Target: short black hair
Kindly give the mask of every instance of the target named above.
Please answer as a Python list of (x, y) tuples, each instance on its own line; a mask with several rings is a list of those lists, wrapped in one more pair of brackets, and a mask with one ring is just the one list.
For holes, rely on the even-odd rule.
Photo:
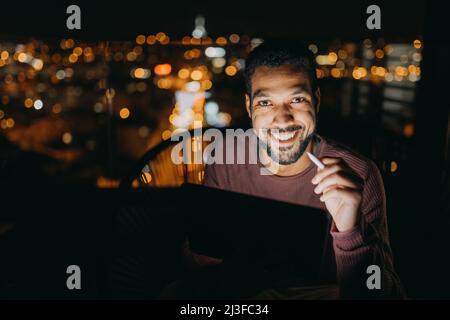
[(317, 88), (316, 66), (314, 56), (310, 50), (304, 45), (295, 40), (271, 40), (265, 41), (250, 52), (245, 64), (244, 76), (247, 93), (251, 96), (252, 87), (251, 86), (251, 78), (257, 67), (262, 66), (275, 67), (279, 67), (283, 65), (291, 65), (296, 67), (301, 71), (307, 73), (310, 81), (313, 93), (314, 94)]

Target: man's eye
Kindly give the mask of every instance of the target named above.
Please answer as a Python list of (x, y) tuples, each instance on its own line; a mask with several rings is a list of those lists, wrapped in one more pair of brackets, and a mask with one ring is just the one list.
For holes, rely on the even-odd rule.
[(306, 101), (306, 98), (302, 97), (297, 97), (293, 99), (292, 102), (293, 103), (301, 103)]
[(266, 107), (271, 105), (271, 102), (268, 100), (262, 100), (258, 102), (257, 105), (259, 106)]

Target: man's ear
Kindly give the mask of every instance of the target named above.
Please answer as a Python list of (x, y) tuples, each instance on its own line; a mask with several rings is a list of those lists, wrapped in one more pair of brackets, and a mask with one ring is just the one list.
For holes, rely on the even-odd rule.
[(321, 100), (321, 93), (320, 88), (317, 88), (314, 94), (316, 103), (315, 107), (316, 111), (316, 114), (318, 114), (320, 106)]
[(245, 96), (246, 102), (245, 100), (246, 108), (247, 112), (249, 117), (251, 118), (251, 103), (250, 98), (248, 94), (245, 94)]

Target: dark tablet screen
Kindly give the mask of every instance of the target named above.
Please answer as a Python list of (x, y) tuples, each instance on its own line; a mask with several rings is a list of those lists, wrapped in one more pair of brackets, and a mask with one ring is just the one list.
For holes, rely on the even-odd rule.
[(275, 201), (194, 185), (186, 185), (182, 188), (191, 189), (185, 193), (191, 196), (197, 192), (203, 199), (202, 205), (196, 208), (191, 206), (185, 207), (188, 229), (188, 234), (191, 250), (196, 253), (228, 260), (246, 260), (273, 268), (283, 270), (291, 268), (305, 275), (313, 277), (320, 268), (325, 239), (329, 226), (328, 214), (323, 210)]

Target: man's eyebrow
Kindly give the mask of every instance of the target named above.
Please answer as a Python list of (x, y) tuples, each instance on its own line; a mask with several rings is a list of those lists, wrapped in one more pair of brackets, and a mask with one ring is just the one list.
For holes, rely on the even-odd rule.
[(262, 89), (258, 89), (260, 90), (257, 90), (253, 93), (252, 98), (262, 97), (266, 97), (270, 96)]
[(306, 86), (304, 85), (297, 85), (293, 87), (293, 90), (291, 94), (292, 95), (303, 93), (309, 93)]
[[(302, 84), (297, 84), (289, 88), (293, 91), (289, 94), (292, 95), (303, 93), (309, 93), (307, 86)], [(254, 92), (252, 96), (253, 99), (259, 97), (268, 97), (271, 95), (267, 92), (271, 90), (264, 89), (259, 89)]]

